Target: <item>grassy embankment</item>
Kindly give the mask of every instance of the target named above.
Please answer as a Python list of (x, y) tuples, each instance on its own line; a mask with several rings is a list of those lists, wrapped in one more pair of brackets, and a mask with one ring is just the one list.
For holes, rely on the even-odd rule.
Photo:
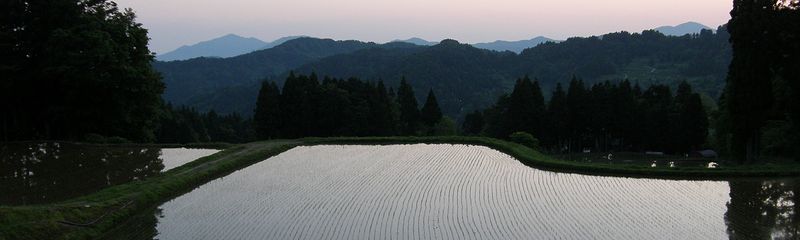
[(137, 182), (111, 187), (89, 195), (54, 204), (9, 207), (0, 205), (0, 238), (17, 239), (59, 239), (64, 238), (77, 239), (94, 238), (142, 210), (151, 208), (207, 182), (275, 155), (299, 145), (344, 144), (372, 144), (376, 145), (426, 143), (483, 145), (501, 151), (514, 157), (527, 165), (547, 170), (595, 175), (681, 179), (721, 179), (747, 177), (793, 177), (800, 176), (800, 165), (776, 165), (725, 167), (716, 169), (694, 168), (652, 168), (643, 166), (572, 162), (559, 160), (544, 155), (534, 150), (518, 144), (490, 138), (453, 136), (455, 137), (384, 137), (362, 138), (309, 138), (297, 140), (282, 140), (235, 145), (219, 153), (199, 159), (180, 167), (167, 171), (164, 175)]

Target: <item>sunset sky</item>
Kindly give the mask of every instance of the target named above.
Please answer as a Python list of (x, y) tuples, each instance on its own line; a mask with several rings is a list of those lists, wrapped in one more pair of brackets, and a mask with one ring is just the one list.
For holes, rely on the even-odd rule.
[(589, 36), (624, 30), (634, 32), (666, 25), (675, 25), (689, 21), (695, 21), (714, 28), (728, 21), (732, 0), (545, 0), (296, 0), (116, 0), (120, 7), (134, 9), (138, 16), (138, 21), (150, 30), (151, 50), (161, 54), (181, 46), (218, 37), (230, 33), (270, 41), (284, 36), (301, 35), (339, 39), (354, 39), (379, 42), (418, 37), (433, 41), (450, 38), (469, 43), (493, 41), (498, 39), (509, 40), (529, 39), (539, 35), (562, 40), (572, 36)]

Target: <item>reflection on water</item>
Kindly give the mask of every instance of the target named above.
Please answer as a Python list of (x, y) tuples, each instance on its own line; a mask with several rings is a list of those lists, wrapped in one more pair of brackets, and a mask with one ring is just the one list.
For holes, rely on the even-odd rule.
[[(245, 238), (253, 233), (265, 237), (274, 232), (289, 234), (295, 238), (315, 238), (321, 234), (329, 238), (364, 237), (377, 230), (382, 237), (413, 236), (420, 238), (525, 238), (612, 239), (682, 239), (723, 239), (726, 235), (731, 239), (800, 239), (797, 201), (798, 179), (733, 181), (729, 182), (681, 181), (600, 177), (571, 174), (558, 174), (537, 170), (526, 170), (519, 164), (504, 165), (502, 157), (459, 166), (450, 161), (481, 159), (472, 148), (469, 156), (453, 157), (461, 151), (433, 150), (420, 156), (420, 149), (369, 152), (344, 148), (344, 152), (324, 152), (280, 158), (283, 154), (206, 185), (133, 218), (107, 234), (108, 239), (213, 239), (220, 236), (231, 238)], [(400, 184), (389, 189), (379, 187), (381, 183)], [(443, 169), (461, 169), (458, 174), (450, 174)], [(485, 185), (493, 179), (500, 180), (496, 186)], [(383, 164), (380, 158), (398, 157)], [(499, 175), (503, 177), (483, 179), (488, 175)], [(484, 199), (493, 204), (484, 206)], [(475, 169), (462, 169), (466, 165)]]
[(800, 239), (800, 207), (797, 203), (800, 199), (797, 193), (800, 189), (796, 180), (786, 180), (782, 181), (730, 181), (731, 198), (727, 205), (728, 209), (725, 218), (729, 234), (731, 239)]
[[(191, 153), (185, 154), (179, 152), (193, 152), (195, 149), (180, 149), (176, 150), (164, 149), (172, 155), (163, 157), (161, 148), (125, 147), (84, 144), (60, 143), (6, 143), (0, 144), (0, 194), (0, 205), (18, 205), (48, 203), (68, 199), (97, 191), (106, 187), (144, 179), (157, 175), (166, 170), (165, 164), (175, 167), (186, 162), (190, 156), (196, 158), (212, 154), (217, 150), (208, 150), (198, 149), (198, 154)], [(185, 157), (174, 157), (177, 161), (172, 161), (169, 157), (174, 155)]]

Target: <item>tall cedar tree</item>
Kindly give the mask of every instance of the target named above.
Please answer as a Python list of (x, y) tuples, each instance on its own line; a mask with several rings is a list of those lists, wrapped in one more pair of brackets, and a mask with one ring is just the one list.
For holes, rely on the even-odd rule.
[(580, 151), (585, 146), (585, 137), (588, 132), (588, 123), (590, 118), (588, 106), (590, 102), (587, 91), (582, 80), (578, 79), (577, 77), (573, 77), (568, 88), (566, 100), (566, 106), (567, 118), (563, 120), (566, 122), (569, 135), (567, 146), (568, 151)]
[[(729, 70), (723, 105), (727, 109), (721, 118), (728, 121), (719, 124), (730, 130), (731, 137), (730, 148), (734, 158), (741, 163), (751, 163), (759, 161), (762, 130), (767, 120), (783, 121), (793, 125), (791, 133), (787, 132), (786, 136), (796, 147), (800, 138), (796, 137), (798, 132), (796, 119), (800, 116), (799, 95), (800, 78), (800, 47), (797, 43), (800, 39), (800, 1), (766, 0), (734, 0), (734, 5), (728, 25), (733, 53), (733, 57)], [(800, 159), (800, 150), (796, 156)]]
[(539, 90), (538, 85), (534, 85), (527, 76), (522, 79), (518, 79), (512, 92), (509, 98), (509, 104), (504, 117), (506, 119), (507, 123), (505, 127), (506, 132), (502, 134), (506, 136), (514, 132), (522, 131), (530, 133), (538, 137), (541, 133), (534, 132), (535, 128), (542, 116), (537, 96), (541, 96), (541, 91), (537, 94), (533, 91)]
[(568, 118), (566, 93), (564, 91), (561, 83), (557, 83), (556, 87), (551, 97), (547, 111), (547, 123), (546, 133), (549, 137), (544, 138), (545, 144), (556, 148), (556, 151), (566, 150), (569, 136), (569, 131), (566, 120)]
[(671, 90), (668, 86), (660, 85), (654, 85), (649, 88), (643, 93), (642, 100), (644, 115), (644, 125), (642, 131), (645, 142), (644, 150), (661, 151), (666, 151), (673, 148), (670, 137), (673, 133), (669, 126), (671, 126), (670, 119), (672, 119), (673, 107), (673, 98)]
[(394, 107), (393, 100), (393, 96), (391, 96), (384, 85), (383, 81), (379, 81), (376, 87), (375, 91), (371, 91), (370, 103), (371, 115), (372, 119), (370, 120), (372, 128), (373, 135), (382, 136), (390, 136), (396, 134), (396, 126), (397, 118)]
[(767, 112), (771, 107), (773, 100), (769, 57), (765, 52), (769, 43), (765, 36), (766, 28), (771, 22), (771, 13), (776, 0), (735, 0), (728, 26), (733, 53), (733, 58), (729, 70), (726, 89), (727, 110), (731, 121), (732, 131), (732, 144), (731, 148), (734, 158), (741, 163), (757, 161), (759, 149), (760, 131), (766, 119)]
[(279, 137), (280, 123), (280, 106), (279, 101), (281, 97), (279, 89), (275, 82), (269, 81), (263, 81), (256, 104), (256, 108), (254, 114), (254, 127), (258, 139), (270, 139)]
[(400, 108), (400, 122), (401, 134), (406, 135), (415, 135), (420, 127), (420, 114), (417, 101), (412, 88), (406, 81), (404, 77), (400, 83), (397, 92), (398, 103)]
[(4, 78), (0, 86), (0, 140), (49, 139), (79, 139), (90, 133), (112, 136), (119, 136), (138, 141), (153, 141), (157, 118), (163, 105), (161, 97), (164, 88), (159, 75), (150, 67), (154, 57), (148, 48), (147, 30), (135, 21), (135, 14), (130, 10), (120, 11), (115, 3), (104, 0), (86, 1), (72, 0), (5, 1), (0, 16), (0, 75)]
[(699, 94), (693, 93), (691, 87), (687, 82), (683, 81), (679, 86), (675, 98), (674, 108), (675, 113), (671, 129), (673, 130), (670, 136), (673, 140), (673, 151), (680, 153), (687, 153), (693, 150), (697, 150), (701, 147), (707, 138), (709, 125), (707, 115), (705, 109), (702, 104)]
[(281, 125), (282, 137), (295, 138), (312, 136), (316, 133), (317, 127), (316, 108), (320, 90), (318, 82), (315, 75), (309, 76), (302, 75), (298, 76), (294, 76), (294, 74), (290, 74), (283, 86), (280, 101), (281, 117), (280, 121)]
[(435, 96), (433, 90), (431, 89), (428, 95), (425, 103), (422, 108), (420, 112), (422, 121), (427, 127), (432, 128), (443, 118), (442, 114)]

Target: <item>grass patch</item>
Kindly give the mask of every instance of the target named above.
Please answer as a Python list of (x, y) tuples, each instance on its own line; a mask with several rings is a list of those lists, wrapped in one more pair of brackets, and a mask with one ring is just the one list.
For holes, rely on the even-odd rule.
[(770, 164), (754, 166), (733, 166), (714, 169), (696, 168), (653, 168), (642, 166), (599, 163), (587, 163), (559, 160), (542, 154), (522, 145), (497, 139), (478, 137), (447, 136), (445, 137), (378, 137), (356, 138), (307, 138), (296, 140), (278, 140), (227, 146), (225, 150), (213, 155), (202, 158), (170, 170), (159, 176), (140, 181), (110, 187), (92, 194), (58, 203), (50, 204), (22, 206), (0, 206), (0, 239), (90, 239), (97, 238), (132, 216), (147, 209), (151, 209), (168, 200), (181, 195), (205, 183), (256, 163), (300, 145), (341, 144), (376, 145), (407, 144), (427, 143), (432, 144), (465, 144), (486, 146), (510, 155), (529, 166), (552, 171), (604, 176), (638, 177), (676, 179), (712, 179), (796, 177), (800, 175), (800, 165), (794, 164), (778, 165)]

